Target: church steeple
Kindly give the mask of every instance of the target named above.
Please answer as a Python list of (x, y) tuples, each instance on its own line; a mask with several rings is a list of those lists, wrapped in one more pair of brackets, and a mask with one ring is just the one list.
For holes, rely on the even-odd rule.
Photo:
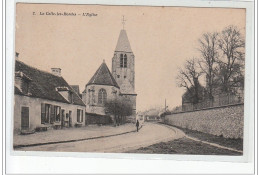
[[(119, 36), (112, 61), (112, 74), (114, 78), (117, 82), (121, 89), (121, 85), (125, 84), (129, 85), (127, 86), (128, 88), (124, 91), (127, 95), (127, 93), (132, 94), (135, 90), (135, 57), (131, 48), (130, 43), (127, 36), (126, 30), (122, 29), (120, 32)], [(125, 82), (128, 81), (127, 83)], [(129, 87), (132, 86), (131, 88)]]
[(128, 39), (126, 31), (123, 28), (120, 32), (120, 33), (116, 47), (115, 51), (118, 52), (132, 52), (132, 51), (129, 40)]

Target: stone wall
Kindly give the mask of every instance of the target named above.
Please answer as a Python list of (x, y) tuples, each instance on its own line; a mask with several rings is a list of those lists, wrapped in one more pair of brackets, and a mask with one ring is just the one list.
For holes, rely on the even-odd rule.
[(227, 138), (243, 138), (244, 115), (244, 104), (238, 104), (234, 105), (227, 106), (214, 108), (200, 110), (189, 112), (185, 112), (177, 113), (165, 116), (164, 122), (168, 124), (202, 132), (224, 137)]

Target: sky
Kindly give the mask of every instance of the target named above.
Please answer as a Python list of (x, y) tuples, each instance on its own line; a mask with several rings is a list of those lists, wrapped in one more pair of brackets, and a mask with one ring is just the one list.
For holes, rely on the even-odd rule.
[[(182, 67), (186, 60), (195, 57), (199, 58), (198, 47), (198, 40), (205, 32), (219, 32), (229, 25), (236, 25), (244, 34), (246, 14), (244, 9), (216, 8), (161, 7), (135, 6), (114, 6), (92, 5), (33, 4), (28, 4), (18, 3), (16, 7), (16, 20), (15, 49), (19, 54), (19, 60), (25, 63), (42, 70), (50, 72), (52, 67), (57, 67), (62, 69), (61, 75), (70, 85), (79, 85), (81, 93), (104, 59), (111, 71), (112, 59), (122, 25), (122, 15), (126, 18), (125, 27), (131, 47), (135, 56), (135, 73), (136, 85), (135, 90), (137, 94), (137, 111), (151, 108), (164, 106), (165, 98), (170, 109), (181, 104), (181, 97), (185, 89), (176, 86), (176, 78), (178, 67)], [(69, 13), (73, 13), (77, 16), (56, 15), (64, 12)], [(92, 16), (85, 14), (96, 14)]]

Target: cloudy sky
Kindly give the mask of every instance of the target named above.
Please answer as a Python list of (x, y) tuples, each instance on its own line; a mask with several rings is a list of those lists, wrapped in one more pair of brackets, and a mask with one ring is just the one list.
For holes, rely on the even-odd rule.
[[(197, 49), (198, 39), (203, 33), (208, 32), (220, 31), (229, 25), (236, 25), (243, 33), (245, 26), (245, 9), (217, 8), (194, 8), (172, 7), (115, 6), (78, 5), (30, 4), (17, 4), (16, 25), (15, 50), (20, 53), (19, 59), (25, 63), (45, 71), (49, 71), (53, 67), (58, 67), (62, 69), (62, 75), (69, 84), (80, 86), (80, 91), (84, 91), (84, 87), (104, 60), (110, 69), (113, 55), (122, 25), (121, 20), (124, 14), (126, 21), (125, 28), (135, 57), (137, 104), (137, 110), (143, 110), (152, 107), (164, 106), (164, 101), (166, 97), (169, 108), (176, 106), (181, 105), (181, 99), (184, 89), (177, 87), (175, 79), (178, 67), (182, 66), (185, 61), (190, 58), (199, 56)], [(47, 14), (56, 13), (73, 13), (77, 16), (68, 16), (46, 15)], [(97, 16), (82, 16), (87, 13), (92, 14), (97, 14)]]

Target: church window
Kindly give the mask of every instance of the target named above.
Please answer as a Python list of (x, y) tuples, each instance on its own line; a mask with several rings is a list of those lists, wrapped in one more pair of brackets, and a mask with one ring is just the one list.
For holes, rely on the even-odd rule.
[(100, 89), (98, 95), (98, 103), (100, 104), (104, 104), (106, 102), (107, 98), (107, 94), (105, 89)]
[(123, 54), (120, 54), (120, 67), (121, 67), (125, 66), (123, 64), (124, 59), (123, 58)]
[(124, 66), (126, 69), (127, 65), (127, 55), (125, 53), (124, 58)]

